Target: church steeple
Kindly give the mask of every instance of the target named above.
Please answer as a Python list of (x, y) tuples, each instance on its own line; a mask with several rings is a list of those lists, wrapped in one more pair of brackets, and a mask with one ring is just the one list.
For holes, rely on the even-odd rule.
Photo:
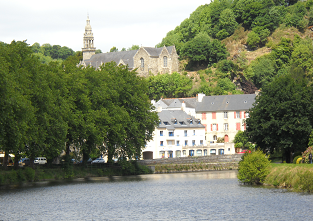
[(91, 56), (95, 54), (96, 49), (94, 46), (94, 39), (91, 26), (90, 23), (89, 15), (87, 15), (86, 25), (85, 27), (85, 31), (83, 39), (83, 46), (82, 50), (83, 56), (83, 61), (84, 61), (91, 58)]

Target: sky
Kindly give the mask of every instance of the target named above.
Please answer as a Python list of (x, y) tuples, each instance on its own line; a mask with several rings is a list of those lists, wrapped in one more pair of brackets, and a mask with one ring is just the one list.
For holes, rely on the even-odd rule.
[(37, 42), (41, 45), (47, 43), (54, 45), (66, 46), (76, 51), (80, 51), (83, 46), (83, 36), (85, 29), (87, 15), (89, 15), (91, 25), (94, 36), (94, 46), (103, 52), (107, 52), (114, 46), (120, 50), (135, 45), (146, 47), (153, 47), (162, 41), (168, 32), (174, 29), (194, 11), (201, 5), (209, 4), (210, 0), (161, 0), (157, 1), (137, 0), (129, 1), (131, 0), (76, 0), (74, 1), (62, 0), (0, 0), (0, 41), (9, 43), (13, 40), (17, 41), (21, 41), (25, 40), (30, 45)]

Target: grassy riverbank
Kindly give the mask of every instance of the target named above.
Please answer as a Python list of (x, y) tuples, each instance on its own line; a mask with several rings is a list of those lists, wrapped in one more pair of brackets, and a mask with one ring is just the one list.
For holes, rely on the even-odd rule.
[(294, 191), (305, 192), (313, 192), (313, 164), (288, 164), (284, 163), (282, 164), (278, 164), (272, 163), (269, 175), (265, 179), (264, 185), (269, 185), (277, 187), (287, 188)]
[(110, 176), (136, 175), (141, 174), (148, 174), (153, 172), (147, 167), (141, 165), (134, 161), (131, 162), (128, 161), (113, 165), (98, 164), (83, 166), (85, 165), (62, 165), (50, 167), (44, 166), (37, 166), (33, 168), (29, 167), (23, 167), (16, 169), (10, 168), (6, 170), (0, 168), (0, 186), (15, 185), (25, 183), (29, 183), (43, 181), (65, 180), (67, 179), (84, 178)]

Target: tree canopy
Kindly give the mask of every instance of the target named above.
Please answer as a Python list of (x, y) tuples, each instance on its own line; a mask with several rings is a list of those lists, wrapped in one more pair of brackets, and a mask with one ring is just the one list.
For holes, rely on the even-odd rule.
[(114, 62), (103, 65), (97, 70), (91, 67), (84, 68), (76, 66), (79, 61), (79, 56), (70, 56), (61, 64), (54, 62), (43, 64), (26, 43), (14, 41), (10, 44), (0, 44), (0, 94), (1, 98), (0, 131), (0, 149), (4, 150), (6, 154), (11, 153), (16, 154), (16, 161), (22, 154), (32, 158), (40, 155), (47, 157), (49, 164), (65, 150), (68, 155), (70, 146), (75, 147), (83, 156), (84, 161), (89, 160), (89, 155), (97, 149), (108, 155), (110, 162), (114, 156), (121, 156), (132, 158), (140, 155), (142, 149), (151, 136), (158, 119), (157, 114), (151, 111), (152, 107), (148, 95), (148, 85), (145, 79), (138, 77), (136, 71), (130, 71), (124, 66), (117, 66)]
[(275, 150), (281, 150), (285, 155), (287, 162), (291, 162), (291, 154), (298, 151), (302, 151), (306, 149), (311, 131), (312, 131), (312, 96), (312, 88), (303, 74), (299, 76), (292, 73), (284, 75), (278, 76), (271, 82), (264, 86), (260, 96), (257, 97), (254, 105), (250, 112), (250, 118), (247, 119), (247, 132), (251, 141), (256, 143), (259, 147), (265, 151), (273, 152)]

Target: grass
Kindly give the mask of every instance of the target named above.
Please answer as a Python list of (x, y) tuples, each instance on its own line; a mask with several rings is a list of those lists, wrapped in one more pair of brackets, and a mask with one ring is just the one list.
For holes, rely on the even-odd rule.
[(287, 163), (278, 164), (272, 163), (270, 172), (266, 179), (264, 184), (266, 185), (270, 185), (278, 187), (287, 188), (288, 188), (294, 191), (309, 192), (313, 192), (313, 164), (285, 164)]

